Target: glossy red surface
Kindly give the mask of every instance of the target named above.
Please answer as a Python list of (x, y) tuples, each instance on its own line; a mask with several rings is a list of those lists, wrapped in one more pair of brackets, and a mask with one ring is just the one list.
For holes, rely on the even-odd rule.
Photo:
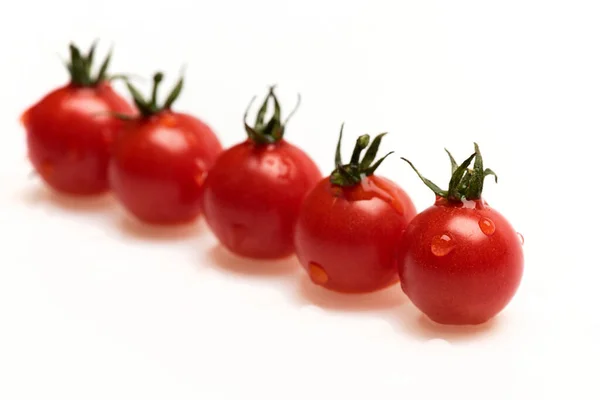
[(295, 232), (295, 246), (298, 259), (309, 274), (313, 282), (335, 291), (356, 293), (376, 291), (397, 282), (398, 278), (394, 255), (397, 244), (411, 219), (415, 216), (416, 210), (410, 198), (399, 186), (384, 178), (371, 176), (363, 179), (361, 184), (347, 188), (332, 185), (329, 181), (329, 177), (323, 179), (309, 195), (303, 205)]
[(109, 173), (111, 187), (119, 200), (134, 216), (143, 221), (156, 224), (175, 224), (188, 222), (196, 218), (202, 212), (202, 193), (204, 181), (209, 170), (222, 150), (219, 140), (208, 126), (194, 117), (186, 114), (173, 112), (167, 110), (153, 116), (128, 122), (118, 137), (113, 148), (114, 156), (110, 164)]
[(95, 87), (79, 87), (68, 85), (57, 89), (48, 94), (24, 113), (21, 119), (27, 133), (27, 141), (29, 158), (35, 169), (45, 182), (55, 190), (71, 194), (84, 195), (98, 194), (108, 190), (107, 170), (108, 166), (110, 145), (123, 123), (109, 113), (116, 112), (133, 115), (133, 108), (105, 82)]
[(205, 217), (208, 224), (221, 243), (232, 252), (242, 256), (254, 258), (272, 259), (285, 257), (293, 254), (293, 230), (304, 197), (322, 177), (318, 167), (302, 150), (283, 140), (275, 144), (257, 145), (250, 141), (243, 142), (225, 151), (219, 158), (207, 178), (204, 200)]
[(440, 323), (461, 325), (483, 323), (498, 314), (512, 299), (521, 281), (524, 260), (521, 242), (517, 233), (503, 216), (482, 201), (451, 204), (441, 198), (436, 204), (417, 215), (409, 225), (403, 238), (399, 245), (398, 258), (400, 278), (403, 290), (417, 307), (433, 320)]

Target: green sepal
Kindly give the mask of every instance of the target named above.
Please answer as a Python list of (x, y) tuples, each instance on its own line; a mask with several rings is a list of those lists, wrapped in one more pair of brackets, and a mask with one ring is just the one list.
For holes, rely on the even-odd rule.
[(401, 157), (401, 159), (407, 162), (416, 173), (426, 186), (432, 190), (437, 196), (443, 197), (447, 197), (448, 193), (447, 191), (443, 190), (430, 180), (421, 175), (421, 174), (416, 168), (411, 161), (403, 157)]
[[(420, 173), (410, 161), (404, 158), (401, 158), (408, 163), (425, 185), (431, 189), (437, 196), (442, 197), (454, 202), (465, 200), (477, 200), (481, 199), (485, 177), (490, 175), (494, 175), (497, 184), (498, 178), (494, 171), (490, 169), (484, 169), (482, 157), (478, 144), (474, 143), (475, 152), (459, 165), (458, 165), (450, 152), (446, 150), (451, 162), (451, 167), (452, 173), (447, 192), (441, 189), (431, 181), (420, 174)], [(469, 166), (473, 161), (473, 167), (471, 170)]]
[(94, 59), (97, 45), (97, 41), (94, 41), (86, 55), (82, 54), (78, 47), (72, 43), (69, 45), (70, 59), (66, 66), (69, 72), (71, 82), (73, 85), (85, 87), (91, 87), (96, 86), (102, 82), (109, 79), (107, 72), (112, 53), (111, 49), (102, 63), (97, 75), (93, 76), (92, 69)]
[(453, 174), (456, 170), (458, 167), (458, 165), (452, 154), (451, 154), (449, 150), (445, 149), (444, 149), (448, 155), (451, 163), (451, 173)]
[(170, 110), (174, 102), (177, 100), (181, 93), (183, 86), (184, 78), (181, 77), (172, 89), (166, 99), (162, 106), (158, 104), (158, 89), (164, 77), (163, 72), (156, 72), (153, 77), (153, 85), (150, 100), (145, 99), (141, 92), (126, 79), (126, 86), (137, 108), (142, 116), (146, 117), (154, 115), (166, 110)]
[[(298, 99), (295, 107), (283, 123), (281, 119), (281, 106), (274, 92), (275, 86), (271, 86), (266, 96), (257, 113), (254, 128), (247, 124), (247, 117), (250, 109), (256, 97), (255, 95), (250, 102), (244, 114), (244, 127), (249, 139), (258, 144), (272, 144), (282, 140), (285, 132), (285, 128), (289, 120), (295, 113), (298, 109), (301, 101), (300, 95), (298, 93)], [(265, 118), (268, 110), (269, 102), (273, 103), (273, 114), (265, 123)]]
[[(343, 134), (344, 124), (342, 124), (340, 130), (335, 156), (335, 168), (330, 176), (330, 182), (335, 185), (342, 186), (354, 186), (360, 183), (365, 177), (373, 175), (376, 170), (381, 164), (392, 152), (385, 155), (374, 163), (382, 138), (387, 134), (383, 133), (376, 136), (372, 143), (370, 143), (370, 136), (365, 134), (358, 137), (353, 151), (350, 163), (343, 165), (341, 154), (341, 145)], [(366, 152), (362, 160), (360, 158), (361, 154), (366, 148)]]

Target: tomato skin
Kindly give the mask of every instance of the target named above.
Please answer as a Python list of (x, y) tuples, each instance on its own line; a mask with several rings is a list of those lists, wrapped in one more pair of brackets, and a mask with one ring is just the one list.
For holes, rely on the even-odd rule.
[[(522, 279), (524, 259), (522, 246), (517, 233), (503, 216), (481, 200), (461, 203), (454, 205), (441, 198), (436, 204), (417, 215), (408, 227), (402, 240), (399, 244), (398, 258), (400, 279), (403, 290), (415, 305), (432, 320), (441, 324), (462, 325), (472, 325), (484, 323), (499, 313), (511, 301)], [(441, 235), (445, 235), (444, 240), (440, 240)]]
[(398, 186), (389, 180), (374, 175), (364, 178), (360, 185), (349, 187), (331, 185), (329, 178), (323, 179), (309, 195), (303, 205), (295, 232), (295, 247), (299, 261), (309, 274), (313, 282), (331, 290), (348, 293), (369, 293), (389, 286), (399, 281), (394, 257), (397, 243), (410, 221), (416, 214), (415, 207), (407, 194)]
[(28, 156), (35, 170), (50, 187), (60, 192), (76, 195), (91, 195), (100, 194), (108, 190), (107, 170), (110, 154), (110, 145), (123, 122), (108, 113), (134, 114), (133, 108), (126, 100), (116, 93), (108, 83), (104, 82), (92, 87), (81, 87), (71, 84), (55, 89), (26, 111), (21, 118), (27, 133)]
[(229, 251), (245, 257), (261, 259), (275, 259), (290, 256), (293, 252), (293, 230), (303, 200), (306, 195), (323, 176), (312, 159), (301, 150), (284, 140), (271, 144), (255, 144), (251, 139), (227, 149), (219, 158), (207, 177), (204, 199), (205, 218), (213, 232), (219, 240)]
[(118, 136), (113, 148), (113, 156), (109, 168), (110, 185), (116, 196), (128, 211), (140, 220), (148, 223), (169, 225), (189, 222), (195, 219), (202, 211), (202, 194), (204, 181), (207, 173), (222, 150), (219, 140), (210, 128), (201, 121), (190, 115), (164, 110), (157, 114), (128, 122)]

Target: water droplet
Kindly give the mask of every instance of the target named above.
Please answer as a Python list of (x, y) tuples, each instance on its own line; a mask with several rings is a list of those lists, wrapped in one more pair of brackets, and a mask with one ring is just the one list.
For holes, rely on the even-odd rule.
[(521, 233), (517, 233), (517, 235), (522, 246), (523, 244), (524, 246), (524, 237)]
[(436, 256), (441, 257), (446, 255), (450, 253), (454, 249), (455, 245), (452, 240), (450, 236), (446, 234), (441, 234), (443, 235), (438, 235), (433, 237), (431, 244), (431, 252)]
[(373, 197), (377, 197), (388, 203), (400, 215), (404, 215), (404, 207), (396, 194), (397, 190), (394, 186), (382, 179), (374, 177), (370, 177), (370, 179), (362, 178), (361, 185), (365, 193), (373, 194)]
[(481, 230), (485, 235), (490, 236), (494, 234), (495, 230), (495, 226), (494, 222), (490, 219), (485, 217), (482, 217), (479, 221), (479, 226)]
[(311, 279), (315, 284), (322, 285), (326, 284), (329, 279), (329, 278), (327, 274), (323, 268), (318, 264), (314, 262), (310, 262), (309, 265), (309, 275)]

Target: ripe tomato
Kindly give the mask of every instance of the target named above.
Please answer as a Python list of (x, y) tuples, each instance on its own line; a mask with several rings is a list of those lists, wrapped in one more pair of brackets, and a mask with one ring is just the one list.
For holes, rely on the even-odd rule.
[(142, 221), (155, 224), (177, 224), (192, 221), (201, 213), (202, 193), (204, 181), (207, 173), (215, 161), (222, 148), (218, 138), (208, 126), (191, 115), (172, 111), (171, 107), (183, 88), (183, 78), (181, 78), (162, 106), (157, 105), (157, 90), (163, 76), (160, 72), (154, 76), (154, 86), (151, 101), (146, 101), (140, 93), (129, 83), (128, 87), (138, 108), (140, 116), (128, 121), (114, 143), (113, 154), (109, 167), (109, 178), (111, 187), (116, 196), (129, 212)]
[(321, 181), (305, 200), (295, 231), (295, 247), (298, 258), (314, 283), (335, 291), (351, 293), (364, 293), (378, 290), (398, 282), (398, 277), (394, 255), (397, 241), (417, 211), (408, 195), (398, 186), (391, 181), (373, 174), (385, 157), (373, 164), (383, 134), (376, 137), (360, 162), (360, 154), (370, 143), (369, 135), (359, 136), (350, 164), (343, 165), (340, 154), (341, 132), (336, 157), (336, 167), (331, 176)]
[(50, 187), (61, 192), (80, 195), (90, 195), (105, 192), (108, 188), (107, 169), (109, 157), (109, 147), (116, 133), (122, 125), (122, 121), (114, 117), (113, 113), (132, 114), (134, 109), (112, 89), (106, 74), (110, 58), (110, 54), (105, 60), (98, 74), (93, 78), (90, 72), (94, 56), (95, 44), (86, 56), (82, 56), (76, 46), (70, 45), (71, 59), (68, 67), (70, 74), (70, 82), (65, 86), (55, 89), (26, 111), (21, 118), (27, 133), (28, 156), (35, 170)]
[[(507, 220), (481, 198), (484, 177), (496, 174), (489, 169), (483, 169), (483, 162), (477, 143), (474, 152), (465, 162), (458, 166), (450, 154), (453, 174), (447, 191), (442, 190), (415, 170), (421, 179), (437, 196), (436, 204), (414, 217), (399, 245), (398, 255), (400, 279), (403, 290), (416, 306), (432, 320), (443, 324), (462, 325), (483, 323), (496, 315), (509, 303), (519, 286), (523, 271), (523, 251), (518, 235)], [(473, 170), (467, 168), (475, 158)]]
[[(242, 256), (261, 259), (273, 259), (286, 257), (293, 253), (293, 231), (302, 201), (309, 190), (313, 188), (322, 175), (313, 161), (301, 150), (283, 139), (285, 124), (280, 121), (280, 106), (272, 87), (258, 113), (254, 128), (244, 124), (249, 139), (225, 151), (219, 158), (207, 177), (204, 200), (205, 218), (212, 231), (223, 245), (232, 252)], [(269, 99), (274, 103), (274, 113), (270, 120), (264, 122)]]

